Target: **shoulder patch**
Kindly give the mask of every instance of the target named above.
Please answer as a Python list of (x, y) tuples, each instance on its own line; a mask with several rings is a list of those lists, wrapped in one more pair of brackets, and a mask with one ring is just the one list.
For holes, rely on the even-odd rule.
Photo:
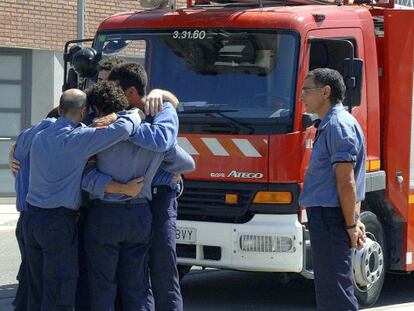
[(98, 125), (100, 126), (95, 126), (96, 129), (104, 129), (108, 128), (108, 125)]

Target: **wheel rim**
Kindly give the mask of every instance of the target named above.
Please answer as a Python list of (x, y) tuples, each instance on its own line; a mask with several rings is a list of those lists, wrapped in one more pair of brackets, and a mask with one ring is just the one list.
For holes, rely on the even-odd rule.
[(368, 291), (373, 285), (379, 281), (383, 272), (384, 266), (384, 260), (383, 251), (381, 246), (375, 239), (374, 235), (370, 233), (367, 233), (366, 243), (363, 249), (359, 250), (353, 249), (352, 260), (353, 266), (354, 282), (355, 286), (359, 291), (364, 292)]

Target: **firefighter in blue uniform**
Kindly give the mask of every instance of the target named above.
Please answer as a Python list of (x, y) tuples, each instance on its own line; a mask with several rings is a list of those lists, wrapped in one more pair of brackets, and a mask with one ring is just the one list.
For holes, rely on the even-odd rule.
[(319, 68), (309, 72), (304, 82), (301, 99), (304, 103), (306, 112), (318, 114), (321, 120), (317, 128), (317, 132), (309, 165), (305, 175), (303, 192), (300, 198), (300, 205), (306, 206), (311, 243), (317, 305), (317, 309), (321, 311), (349, 311), (358, 310), (358, 303), (353, 289), (351, 247), (359, 249), (363, 247), (365, 227), (358, 219), (359, 203), (365, 198), (365, 142), (362, 129), (354, 117), (344, 109), (342, 103), (345, 93), (345, 87), (342, 76), (335, 70), (324, 68)]
[(126, 113), (118, 118), (116, 122), (104, 129), (89, 128), (80, 123), (87, 113), (86, 96), (81, 90), (71, 89), (62, 94), (59, 106), (60, 117), (56, 122), (37, 134), (33, 140), (30, 152), (30, 162), (29, 185), (27, 197), (28, 208), (24, 231), (26, 242), (26, 254), (28, 258), (29, 282), (29, 293), (28, 310), (72, 310), (75, 302), (76, 283), (78, 272), (76, 216), (76, 212), (80, 204), (80, 188), (83, 171), (87, 161), (90, 156), (111, 146), (122, 140), (128, 139), (136, 130), (141, 120), (136, 112)]
[[(123, 182), (144, 175), (144, 185), (139, 196), (131, 199), (121, 195), (111, 195), (104, 192), (105, 185), (95, 186), (95, 183), (89, 181), (89, 176), (96, 176), (93, 171), (86, 173), (84, 177), (84, 189), (92, 193), (92, 198), (95, 198), (94, 205), (88, 212), (85, 230), (85, 242), (90, 279), (91, 305), (92, 310), (113, 310), (117, 286), (122, 299), (122, 310), (148, 310), (148, 294), (149, 288), (147, 272), (148, 268), (147, 255), (151, 239), (151, 225), (152, 217), (148, 202), (151, 198), (151, 182), (160, 165), (166, 170), (172, 173), (180, 173), (194, 169), (193, 159), (178, 146), (174, 146), (167, 152), (156, 152), (148, 150), (148, 146), (160, 139), (157, 132), (161, 127), (152, 128), (147, 124), (142, 124), (139, 130), (128, 142), (122, 142), (102, 152), (97, 154), (97, 169), (115, 180)], [(120, 95), (116, 93), (109, 82), (97, 82), (88, 93), (88, 101), (92, 103), (96, 111), (104, 115), (118, 111), (114, 99), (128, 103), (125, 96), (119, 88)], [(146, 78), (145, 70), (140, 70), (140, 76), (141, 84), (138, 88), (141, 101), (145, 94)], [(134, 144), (143, 140), (145, 149)], [(104, 98), (101, 94), (110, 95)]]
[(11, 156), (20, 162), (17, 163), (19, 169), (13, 171), (15, 178), (16, 204), (16, 210), (20, 213), (16, 228), (16, 236), (21, 256), (21, 262), (17, 278), (19, 282), (17, 290), (13, 304), (16, 311), (27, 311), (28, 282), (27, 277), (27, 257), (24, 249), (25, 241), (23, 228), (25, 219), (25, 214), (28, 208), (26, 201), (27, 192), (28, 192), (30, 161), (30, 149), (32, 141), (35, 135), (56, 121), (56, 118), (48, 118), (37, 124), (19, 134), (16, 142), (16, 146), (12, 148)]
[[(153, 218), (154, 232), (150, 253), (150, 265), (151, 287), (153, 295), (149, 302), (152, 306), (155, 299), (155, 311), (178, 311), (183, 310), (183, 302), (179, 282), (176, 260), (176, 232), (177, 204), (176, 197), (177, 185), (173, 179), (173, 175), (160, 168), (157, 172), (152, 183), (152, 199), (150, 203)], [(134, 143), (144, 148), (158, 152), (164, 152), (176, 144), (179, 124), (178, 117), (174, 106), (169, 103), (164, 103), (164, 109), (153, 118), (149, 116), (143, 126), (148, 127), (148, 132), (153, 134), (149, 135), (142, 131), (140, 135), (134, 135)], [(140, 79), (140, 74), (144, 69), (138, 64), (129, 63), (121, 65), (113, 70), (109, 76), (109, 80), (117, 81), (124, 91), (131, 106), (143, 109), (142, 103), (139, 99), (139, 92), (142, 87), (139, 83)]]

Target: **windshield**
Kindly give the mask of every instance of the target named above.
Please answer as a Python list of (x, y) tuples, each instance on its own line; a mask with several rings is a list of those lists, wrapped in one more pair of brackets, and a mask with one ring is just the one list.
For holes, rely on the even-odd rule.
[(284, 133), (292, 131), (294, 99), (297, 67), (298, 37), (296, 33), (288, 31), (226, 30), (186, 29), (164, 31), (117, 33), (102, 33), (98, 35), (95, 47), (105, 57), (118, 55), (133, 61), (141, 62), (146, 68), (149, 79), (148, 89), (159, 88), (172, 91), (181, 101), (177, 110), (180, 118), (181, 131), (195, 133), (254, 133), (259, 134)]

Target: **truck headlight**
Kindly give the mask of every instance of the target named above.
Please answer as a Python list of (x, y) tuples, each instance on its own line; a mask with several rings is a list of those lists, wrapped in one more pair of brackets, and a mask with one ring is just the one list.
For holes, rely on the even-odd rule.
[(246, 234), (240, 236), (240, 248), (242, 251), (251, 252), (294, 252), (295, 250), (293, 246), (293, 238), (286, 236), (278, 236), (260, 235)]

